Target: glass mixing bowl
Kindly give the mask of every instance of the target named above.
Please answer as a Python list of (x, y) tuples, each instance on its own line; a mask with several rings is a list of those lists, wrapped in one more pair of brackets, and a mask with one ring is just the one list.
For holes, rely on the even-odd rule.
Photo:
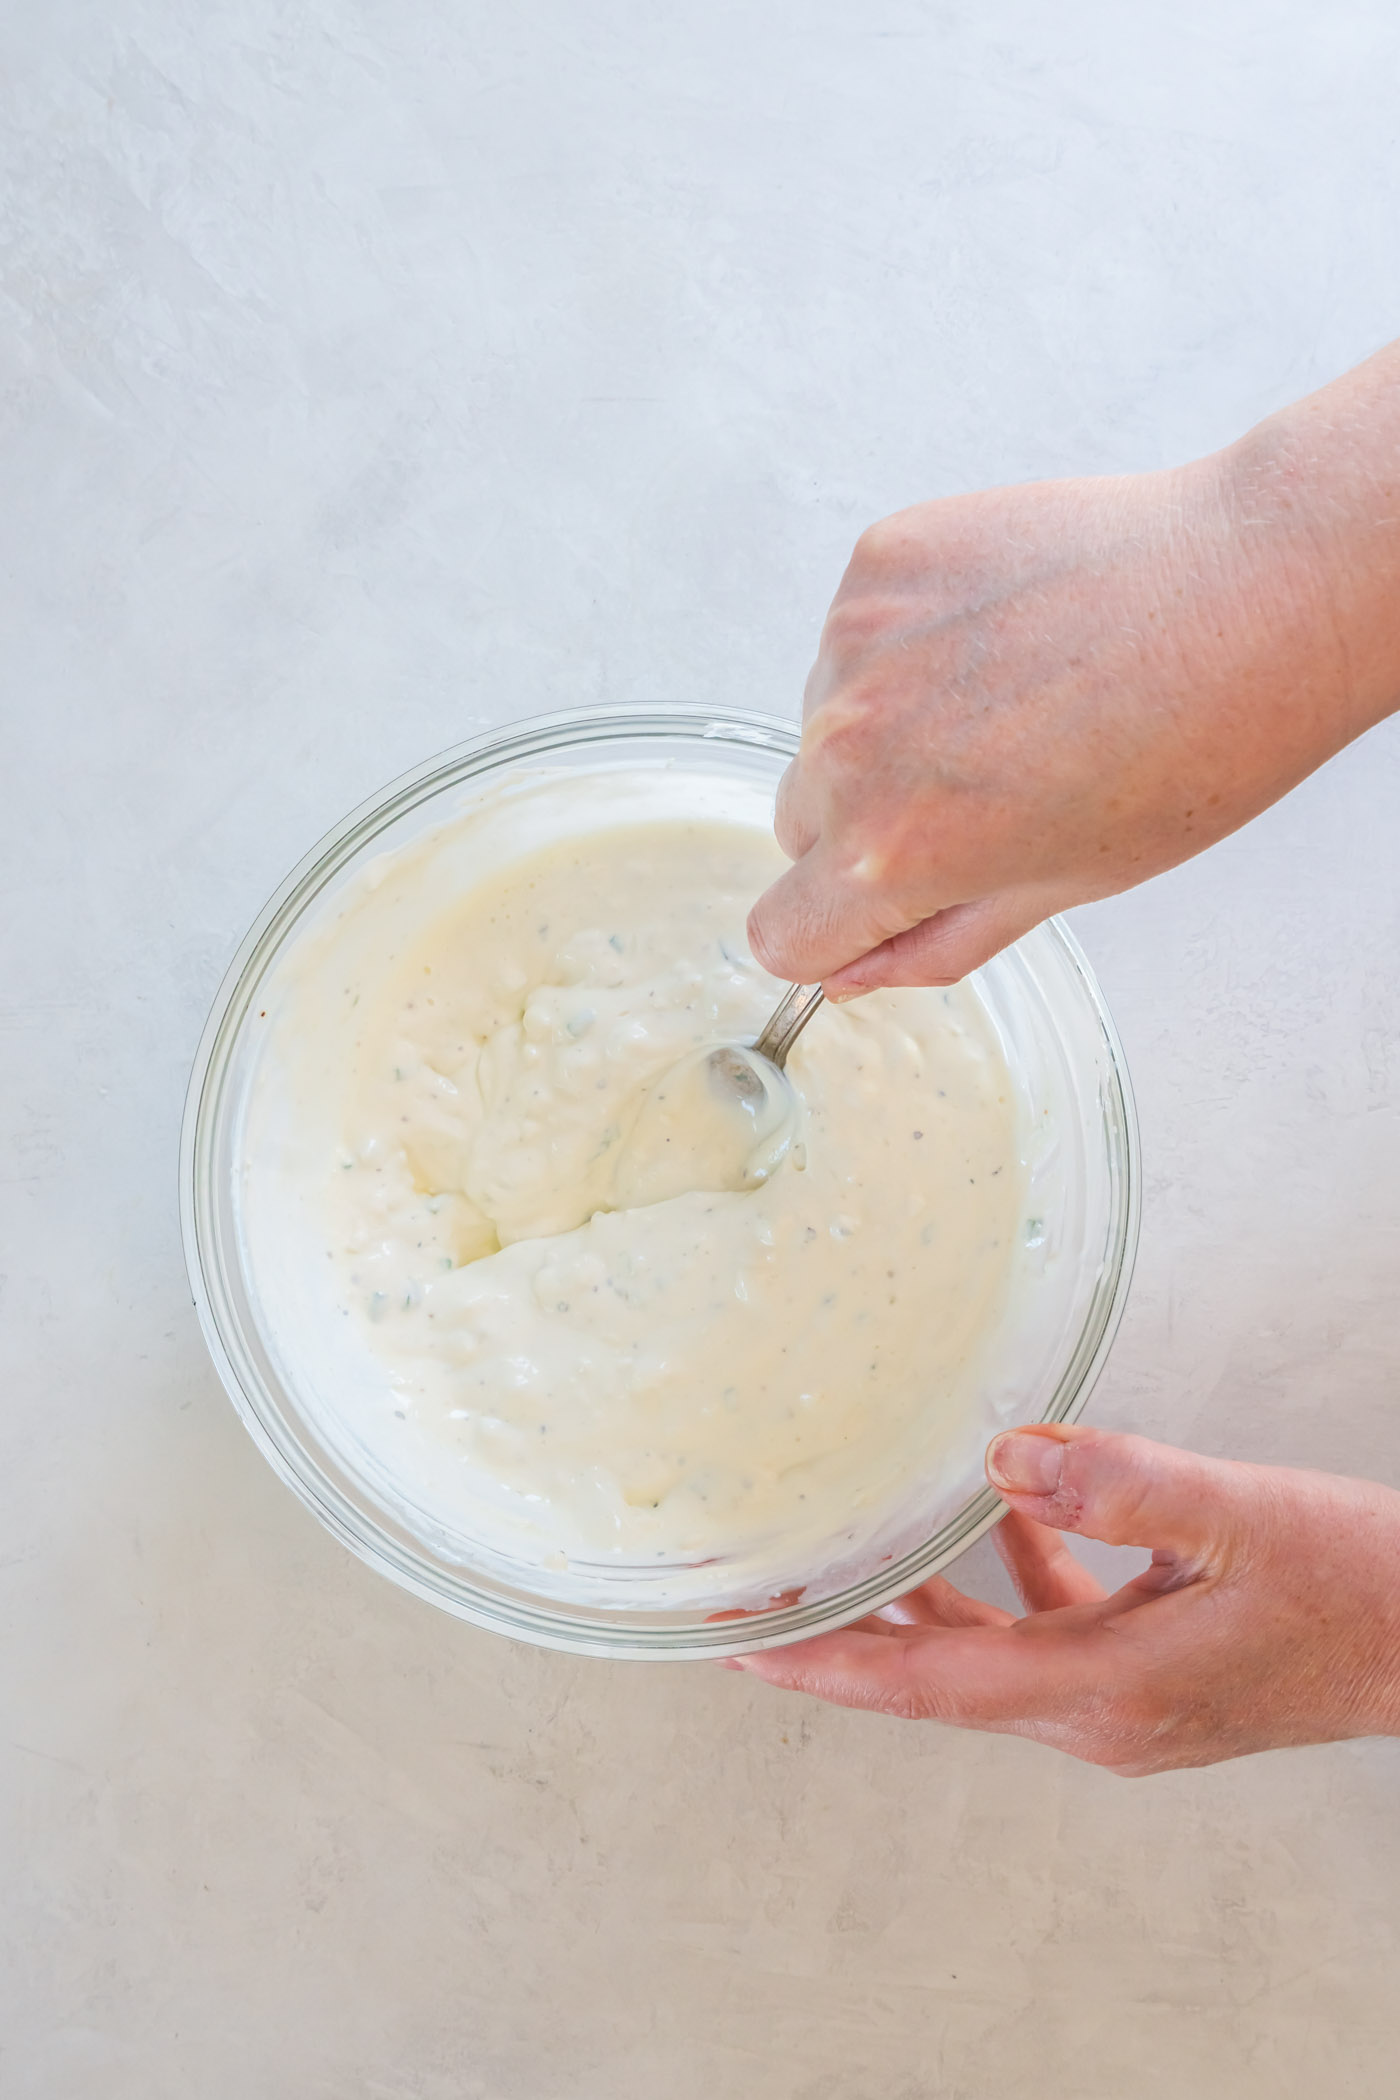
[(607, 1603), (570, 1599), (567, 1580), (508, 1565), (413, 1515), (372, 1476), (298, 1366), (283, 1359), (262, 1303), (245, 1227), (241, 1146), (276, 969), (291, 945), (334, 915), (337, 899), (370, 861), (463, 814), (524, 772), (581, 775), (655, 768), (694, 783), (713, 801), (716, 785), (770, 797), (798, 742), (794, 725), (758, 714), (632, 709), (555, 714), (468, 742), (414, 770), (347, 817), (291, 873), (250, 930), (222, 985), (196, 1055), (181, 1137), (182, 1230), (195, 1303), (215, 1364), (248, 1429), (274, 1468), (325, 1525), (368, 1563), (423, 1598), (479, 1625), (535, 1643), (616, 1658), (709, 1658), (793, 1641), (855, 1620), (943, 1568), (995, 1522), (1003, 1506), (985, 1484), (981, 1455), (994, 1432), (1018, 1422), (1071, 1420), (1081, 1412), (1110, 1347), (1126, 1299), (1138, 1231), (1139, 1163), (1136, 1121), (1121, 1045), (1083, 954), (1061, 923), (1050, 921), (988, 964), (974, 980), (1022, 1096), (1028, 1193), (1006, 1307), (987, 1348), (974, 1415), (881, 1535), (878, 1551), (834, 1544), (826, 1566), (793, 1570), (793, 1584), (735, 1617), (731, 1596), (717, 1593), (711, 1610), (660, 1607), (619, 1579)]

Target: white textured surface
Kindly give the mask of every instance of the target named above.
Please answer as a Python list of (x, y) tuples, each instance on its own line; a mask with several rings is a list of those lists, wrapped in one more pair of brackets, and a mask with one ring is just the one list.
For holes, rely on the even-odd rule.
[[(481, 727), (561, 703), (653, 697), (794, 707), (823, 605), (859, 524), (911, 498), (1009, 478), (1147, 466), (1205, 449), (1400, 331), (1394, 0), (739, 4), (625, 0), (222, 0), (10, 1), (0, 71), (0, 564), (4, 650), (0, 1568), (0, 2090), (16, 2100), (988, 2100), (1253, 2100), (1394, 2092), (1400, 1911), (1399, 1745), (1333, 1747), (1127, 1786), (1029, 1747), (817, 1709), (708, 1668), (645, 1671), (511, 1649), (395, 1592), (324, 1537), (254, 1453), (206, 1363), (181, 1275), (173, 1173), (183, 1074), (227, 954), (283, 870), (340, 811), (410, 762)], [(1124, 1030), (1141, 1099), (1149, 1182), (1139, 1289), (1094, 1414), (1203, 1447), (1399, 1477), (1399, 736), (1383, 732), (1209, 860), (1080, 920)]]

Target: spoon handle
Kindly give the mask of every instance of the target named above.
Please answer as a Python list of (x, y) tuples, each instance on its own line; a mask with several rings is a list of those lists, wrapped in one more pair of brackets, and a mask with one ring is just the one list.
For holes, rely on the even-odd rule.
[(822, 1003), (824, 995), (820, 985), (798, 985), (791, 986), (772, 1014), (756, 1041), (754, 1049), (781, 1069), (784, 1065), (793, 1043)]

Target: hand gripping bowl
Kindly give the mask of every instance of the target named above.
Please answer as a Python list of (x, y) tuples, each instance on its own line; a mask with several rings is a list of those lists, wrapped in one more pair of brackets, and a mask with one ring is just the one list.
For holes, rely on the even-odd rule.
[(551, 715), (463, 744), (392, 784), (338, 825), (289, 876), (254, 924), (224, 980), (198, 1050), (185, 1109), (180, 1167), (183, 1238), (195, 1303), (217, 1369), (252, 1436), (281, 1477), (335, 1535), (372, 1566), (425, 1599), (481, 1626), (538, 1644), (614, 1658), (705, 1658), (781, 1644), (853, 1621), (943, 1568), (996, 1521), (1002, 1505), (986, 1486), (981, 1457), (990, 1436), (1015, 1422), (1071, 1420), (1081, 1412), (1109, 1350), (1128, 1291), (1138, 1227), (1139, 1147), (1130, 1087), (1118, 1038), (1079, 946), (1057, 920), (1040, 927), (978, 972), (976, 984), (1022, 1097), (1028, 1192), (1017, 1249), (1017, 1283), (986, 1352), (977, 1410), (928, 1478), (910, 1481), (908, 1497), (872, 1550), (834, 1539), (826, 1565), (791, 1570), (791, 1582), (735, 1607), (718, 1569), (711, 1608), (669, 1607), (622, 1568), (580, 1597), (566, 1579), (522, 1566), (421, 1518), (383, 1486), (297, 1365), (283, 1360), (263, 1307), (245, 1228), (241, 1148), (275, 970), (290, 946), (334, 911), (336, 900), (369, 863), (504, 791), (523, 775), (582, 776), (655, 769), (675, 791), (770, 798), (798, 742), (794, 725), (758, 714), (629, 709)]

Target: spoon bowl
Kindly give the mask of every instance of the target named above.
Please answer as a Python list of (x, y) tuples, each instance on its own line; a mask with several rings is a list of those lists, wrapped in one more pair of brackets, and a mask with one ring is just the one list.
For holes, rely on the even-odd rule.
[(774, 1061), (747, 1046), (723, 1045), (695, 1051), (665, 1072), (647, 1093), (618, 1163), (614, 1196), (620, 1209), (654, 1204), (688, 1192), (754, 1189), (766, 1181), (792, 1149), (799, 1118), (799, 1103), (787, 1075)]
[(791, 1047), (824, 999), (821, 986), (794, 985), (789, 987), (753, 1045), (722, 1045), (695, 1052), (667, 1071), (648, 1093), (619, 1160), (614, 1186), (617, 1207), (630, 1208), (663, 1201), (687, 1192), (754, 1189), (767, 1179), (792, 1149), (799, 1114), (797, 1098), (784, 1069)]

